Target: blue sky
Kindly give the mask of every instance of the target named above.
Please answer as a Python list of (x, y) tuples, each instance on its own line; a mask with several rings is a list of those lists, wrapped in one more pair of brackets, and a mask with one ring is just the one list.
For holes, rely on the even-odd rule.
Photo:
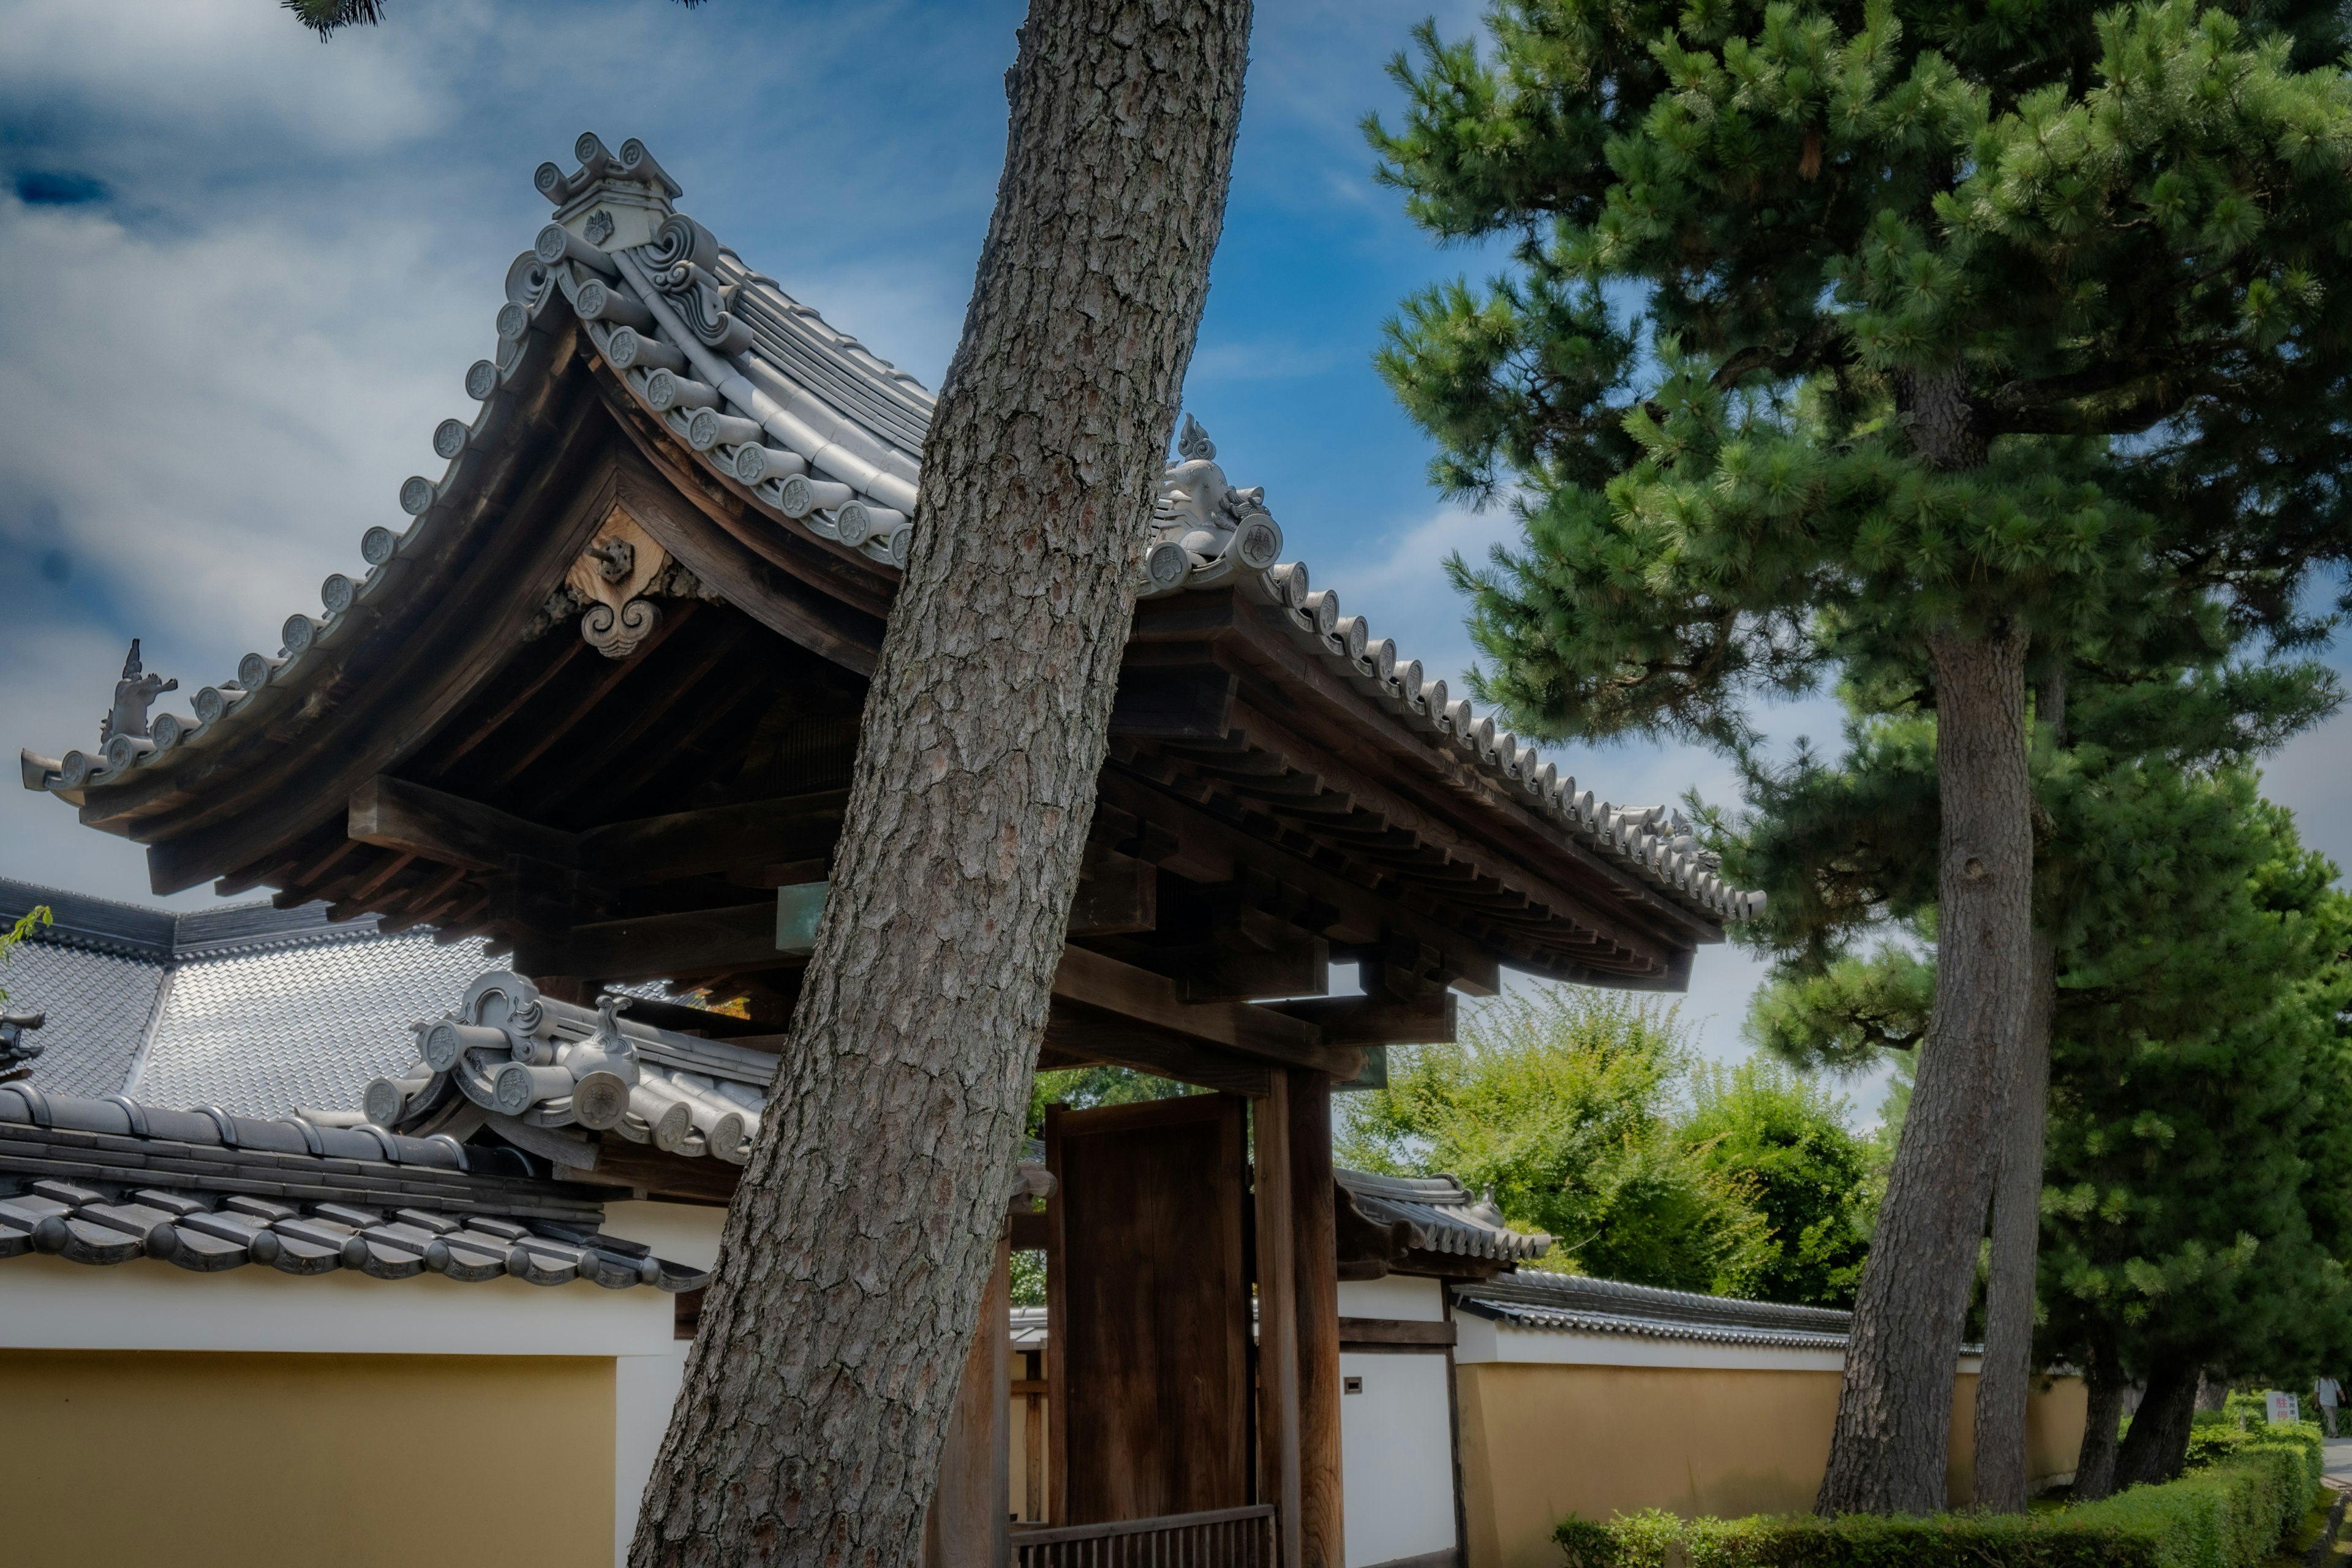
[[(530, 172), (585, 130), (643, 138), (687, 191), (680, 206), (827, 318), (934, 384), (953, 348), (1002, 156), (1004, 74), (1023, 5), (1004, 0), (845, 5), (715, 0), (690, 13), (660, 0), (392, 0), (390, 23), (319, 45), (266, 0), (0, 0), (0, 739), (51, 754), (91, 740), (130, 637), (186, 690), (226, 677), (334, 572), (354, 569), (360, 533), (392, 520), (400, 479), (432, 468), (430, 429), (466, 403), (462, 371), (490, 347), (504, 268), (545, 219)], [(1430, 246), (1373, 181), (1357, 121), (1398, 101), (1381, 67), (1432, 9), (1449, 36), (1474, 25), (1475, 6), (1368, 0), (1274, 0), (1261, 7), (1232, 198), (1187, 397), (1237, 484), (1264, 486), (1295, 555), (1407, 653), (1451, 677), (1470, 658), (1457, 603), (1438, 569), (1449, 550), (1478, 556), (1512, 525), (1442, 503), (1423, 479), (1428, 448), (1370, 368), (1381, 321), (1412, 289), (1493, 263)], [(0, 874), (143, 899), (146, 877), (138, 847), (79, 828), (54, 801), (0, 791)], [(2352, 721), (2339, 721), (2273, 761), (2271, 792), (2297, 809), (2313, 843), (2352, 861)], [(1638, 745), (1567, 749), (1566, 766), (1614, 800), (1671, 800), (1688, 785), (1727, 798), (1728, 771), (1704, 752)], [(1687, 1011), (1711, 1054), (1732, 1055), (1754, 965), (1720, 947), (1704, 952)], [(1828, 706), (1806, 701), (1766, 715), (1776, 739), (1835, 738)]]

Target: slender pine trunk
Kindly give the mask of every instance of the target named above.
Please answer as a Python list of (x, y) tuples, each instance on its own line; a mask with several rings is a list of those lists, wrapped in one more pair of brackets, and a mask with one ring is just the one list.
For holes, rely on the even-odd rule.
[[(1947, 1506), (1946, 1472), (1958, 1352), (1993, 1180), (2005, 1101), (2000, 1073), (2018, 1059), (2031, 1011), (2032, 842), (2025, 711), (2026, 629), (2011, 621), (1972, 631), (1947, 625), (1925, 639), (1935, 679), (1940, 815), (1937, 965), (1935, 999), (1913, 1099), (1857, 1298), (1829, 1463), (1815, 1507), (1822, 1514), (1933, 1512)], [(1897, 400), (1915, 457), (1945, 472), (1980, 467), (1986, 452), (1974, 429), (1962, 372), (1900, 377)]]
[(1829, 1465), (1816, 1505), (1820, 1512), (1932, 1512), (1946, 1506), (1946, 1467), (1958, 1346), (2000, 1142), (2000, 1068), (2017, 1058), (2032, 985), (2030, 805), (2023, 712), (2025, 633), (2014, 629), (1990, 639), (1940, 635), (1928, 639), (1936, 674), (1941, 814), (1937, 995), (1912, 1102), (1859, 1290)]
[(1030, 1079), (1091, 812), (1143, 541), (1220, 231), (1246, 62), (1250, 0), (1033, 0), (1013, 74), (1007, 156), (973, 297), (924, 449), (917, 541), (873, 677), (835, 875), (770, 1116), (730, 1209), (714, 1282), (629, 1555), (634, 1568), (898, 1567), (917, 1559), (947, 1422), (1004, 1219)]
[(2021, 1059), (2003, 1073), (2009, 1105), (2001, 1137), (1992, 1206), (1990, 1267), (1988, 1279), (1984, 1351), (1976, 1394), (1974, 1435), (1975, 1508), (1985, 1512), (2021, 1513), (2027, 1508), (2031, 1482), (2027, 1450), (2027, 1407), (2033, 1373), (2032, 1354), (2040, 1214), (2047, 1117), (2051, 1028), (2055, 1002), (2055, 943), (2046, 929), (2033, 931), (2032, 1019), (2021, 1040)]
[(2073, 1495), (2075, 1501), (2095, 1501), (2109, 1496), (2114, 1492), (2123, 1402), (2129, 1383), (2113, 1349), (2095, 1349), (2085, 1368), (2086, 1397), (2085, 1428), (2075, 1468)]
[(2145, 1394), (2117, 1450), (2114, 1487), (2118, 1491), (2132, 1486), (2158, 1483), (2177, 1478), (2184, 1464), (2193, 1422), (2200, 1370), (2189, 1360), (2177, 1358), (2158, 1362), (2150, 1371)]
[[(1983, 1361), (1976, 1395), (1974, 1438), (1975, 1507), (1986, 1512), (2023, 1513), (2031, 1495), (2026, 1417), (2033, 1370), (2032, 1349), (2053, 1028), (2056, 1004), (2056, 939), (2046, 922), (2038, 922), (2034, 931), (2031, 1026), (2019, 1037), (2019, 1058), (2000, 1070), (2006, 1109), (1994, 1189)], [(2035, 714), (2060, 747), (2065, 745), (2065, 673), (2062, 663), (2038, 686)]]

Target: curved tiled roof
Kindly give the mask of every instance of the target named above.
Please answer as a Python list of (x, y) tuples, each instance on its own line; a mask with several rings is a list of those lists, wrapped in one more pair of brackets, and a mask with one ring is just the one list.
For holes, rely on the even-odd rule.
[(521, 1157), (505, 1150), (289, 1119), (267, 1121), (208, 1108), (175, 1112), (116, 1097), (101, 1100), (47, 1096), (26, 1084), (0, 1085), (0, 1260), (38, 1251), (86, 1265), (114, 1265), (148, 1258), (204, 1274), (258, 1264), (301, 1276), (347, 1268), (388, 1280), (431, 1271), (469, 1283), (509, 1275), (549, 1287), (583, 1279), (613, 1289), (647, 1284), (676, 1292), (707, 1285), (709, 1273), (657, 1258), (643, 1245), (601, 1232), (603, 1211), (593, 1192), (524, 1174)]
[(528, 978), (499, 971), (475, 978), (454, 1010), (413, 1025), (415, 1060), (400, 1073), (377, 1078), (364, 1089), (364, 1114), (377, 1127), (430, 1131), (462, 1121), (468, 1131), (492, 1114), (548, 1131), (581, 1126), (691, 1159), (710, 1156), (739, 1166), (747, 1161), (766, 1108), (778, 1058), (770, 1052), (676, 1032), (619, 1016), (629, 998), (611, 996), (600, 1010), (546, 997)]
[[(920, 447), (935, 400), (928, 390), (750, 268), (674, 205), (682, 190), (634, 138), (614, 153), (588, 132), (575, 143), (576, 171), (542, 163), (534, 183), (555, 205), (554, 219), (509, 268), (495, 355), (468, 369), (465, 388), (482, 405), (473, 420), (446, 419), (432, 435), (442, 477), (411, 476), (399, 489), (406, 528), (372, 527), (361, 541), (364, 575), (331, 574), (323, 585), (321, 612), (289, 617), (278, 655), (247, 654), (234, 678), (196, 691), (192, 714), (143, 719), (153, 681), (95, 752), (22, 755), (24, 784), (75, 801), (136, 771), (173, 767), (180, 756), (289, 704), (278, 697), (324, 674), (312, 650), (331, 646), (394, 596), (410, 552), (433, 548), (436, 514), (470, 505), (488, 453), (511, 432), (520, 384), (544, 368), (530, 346), (574, 317), (628, 395), (726, 486), (751, 500), (772, 524), (853, 550), (887, 580), (904, 563), (915, 526)], [(1663, 806), (1630, 806), (1605, 799), (1475, 710), (1356, 614), (1342, 614), (1336, 592), (1312, 588), (1305, 563), (1279, 562), (1283, 536), (1258, 490), (1229, 486), (1206, 435), (1188, 419), (1135, 568), (1144, 598), (1223, 584), (1279, 608), (1294, 641), (1342, 679), (1533, 806), (1562, 837), (1596, 852), (1672, 900), (1721, 921), (1752, 917), (1764, 895), (1730, 887), (1680, 818)]]
[(1555, 1238), (1546, 1234), (1515, 1231), (1492, 1204), (1476, 1197), (1449, 1174), (1425, 1178), (1390, 1177), (1339, 1169), (1333, 1173), (1339, 1186), (1349, 1194), (1359, 1213), (1376, 1223), (1405, 1226), (1405, 1244), (1417, 1250), (1470, 1258), (1513, 1263), (1544, 1257)]

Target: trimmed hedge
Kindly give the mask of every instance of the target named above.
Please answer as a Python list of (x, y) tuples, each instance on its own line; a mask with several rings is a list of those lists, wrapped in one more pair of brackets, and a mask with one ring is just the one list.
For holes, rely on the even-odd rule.
[(2103, 1501), (2022, 1516), (1953, 1514), (1889, 1518), (1850, 1516), (1831, 1520), (1800, 1517), (1688, 1520), (1654, 1509), (1603, 1523), (1570, 1517), (1554, 1533), (1573, 1568), (2252, 1568), (2303, 1519), (2318, 1489), (2325, 1460), (2316, 1426), (2251, 1430), (2207, 1426), (2200, 1468), (2162, 1486), (2136, 1488)]

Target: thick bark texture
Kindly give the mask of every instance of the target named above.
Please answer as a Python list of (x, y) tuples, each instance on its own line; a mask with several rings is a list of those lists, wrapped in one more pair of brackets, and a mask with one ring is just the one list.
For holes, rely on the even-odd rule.
[(2086, 1369), (2086, 1414), (2084, 1433), (2075, 1468), (2073, 1493), (2075, 1501), (2095, 1501), (2112, 1495), (2114, 1490), (2123, 1401), (2128, 1384), (2125, 1374), (2113, 1352), (2095, 1352)]
[(833, 885), (771, 1112), (729, 1215), (715, 1278), (630, 1554), (634, 1567), (911, 1564), (1011, 1189), (1031, 1076), (1091, 812), (1145, 532), (1219, 237), (1246, 61), (1250, 0), (1033, 0), (1013, 72), (1008, 154), (971, 306), (925, 447), (917, 538), (874, 676)]
[(2056, 991), (2054, 943), (2046, 930), (2033, 931), (2032, 1019), (2019, 1042), (2018, 1059), (2000, 1072), (2009, 1107), (2002, 1128), (1992, 1203), (1990, 1260), (1986, 1305), (1985, 1348), (1976, 1395), (1974, 1435), (1975, 1507), (1988, 1512), (2024, 1512), (2030, 1499), (2026, 1432), (2028, 1397), (2033, 1375), (2032, 1348), (2052, 1029)]
[(1822, 1512), (1931, 1512), (1946, 1506), (1946, 1468), (1956, 1365), (2006, 1106), (2000, 1073), (2018, 1059), (2029, 1021), (2033, 963), (2031, 933), (2032, 830), (2024, 708), (2026, 634), (2016, 628), (1987, 637), (1942, 633), (1927, 639), (1936, 680), (1940, 811), (1937, 970), (1934, 1007), (1914, 1095), (1856, 1301), (1832, 1451), (1816, 1508)]
[[(2039, 1221), (2045, 1154), (2052, 1039), (2056, 1001), (2055, 938), (2040, 925), (2033, 932), (2032, 1010), (2015, 1060), (2001, 1067), (2000, 1077), (2007, 1106), (1994, 1184), (1984, 1353), (1976, 1395), (1974, 1438), (1975, 1507), (1985, 1512), (2025, 1512), (2030, 1496), (2026, 1411), (2033, 1372), (2032, 1346), (2038, 1272)], [(2063, 661), (2036, 688), (2035, 717), (2060, 746), (2065, 745), (2065, 673)]]
[(2159, 1363), (2149, 1373), (2146, 1392), (2117, 1451), (2113, 1489), (2119, 1491), (2135, 1485), (2160, 1483), (2176, 1478), (2183, 1468), (2193, 1422), (2200, 1371), (2189, 1362), (2176, 1360)]

